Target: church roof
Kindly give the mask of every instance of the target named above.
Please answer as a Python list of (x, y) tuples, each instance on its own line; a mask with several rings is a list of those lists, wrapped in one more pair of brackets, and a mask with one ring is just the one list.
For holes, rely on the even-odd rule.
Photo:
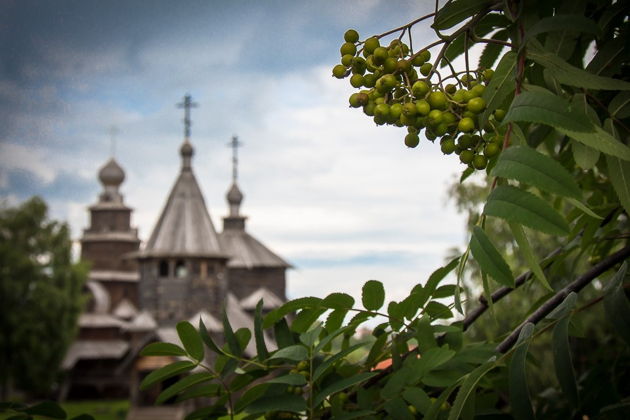
[(119, 359), (129, 350), (129, 344), (123, 340), (76, 340), (70, 347), (62, 363), (63, 369), (69, 369), (73, 367), (79, 359)]
[(284, 303), (282, 299), (265, 287), (261, 287), (255, 291), (246, 298), (242, 299), (240, 303), (242, 308), (246, 310), (255, 310), (256, 306), (261, 299), (263, 300), (263, 309), (268, 310), (274, 309), (280, 307)]
[(206, 206), (204, 198), (190, 165), (191, 150), (186, 147), (182, 147), (182, 169), (168, 197), (163, 210), (143, 253), (144, 256), (165, 255), (212, 256), (224, 257), (217, 235)]
[(112, 312), (113, 315), (119, 318), (125, 319), (129, 319), (133, 318), (137, 316), (139, 312), (133, 303), (126, 298), (123, 298), (114, 309)]
[(220, 235), (221, 246), (230, 257), (228, 263), (228, 267), (235, 268), (274, 267), (281, 267), (288, 268), (292, 266), (270, 250), (259, 241), (248, 233), (243, 229), (225, 229)]
[(144, 331), (151, 331), (157, 327), (157, 323), (153, 317), (148, 311), (144, 310), (136, 315), (135, 318), (128, 323), (124, 326), (125, 330), (130, 331), (137, 331), (135, 332)]

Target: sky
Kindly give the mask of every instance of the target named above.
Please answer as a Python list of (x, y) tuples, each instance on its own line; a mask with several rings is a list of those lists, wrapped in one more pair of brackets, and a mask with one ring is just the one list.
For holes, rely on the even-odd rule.
[[(50, 205), (51, 216), (69, 222), (75, 241), (88, 223), (87, 206), (96, 202), (100, 187), (96, 172), (113, 154), (127, 174), (121, 189), (126, 204), (134, 208), (132, 223), (146, 242), (180, 169), (179, 148), (183, 138), (183, 111), (175, 106), (188, 92), (200, 106), (192, 110), (193, 167), (217, 231), (221, 229), (223, 216), (227, 215), (226, 193), (231, 181), (231, 137), (236, 134), (244, 146), (239, 151), (239, 185), (245, 196), (241, 211), (248, 216), (248, 231), (296, 267), (288, 273), (288, 296), (293, 298), (308, 295), (323, 296), (334, 291), (348, 292), (360, 300), (361, 285), (372, 278), (384, 282), (389, 299), (399, 299), (445, 261), (449, 248), (464, 246), (464, 219), (448, 201), (447, 188), (464, 168), (455, 159), (443, 157), (438, 146), (423, 140), (417, 149), (407, 149), (403, 142), (405, 129), (377, 126), (359, 110), (348, 108), (348, 96), (354, 91), (346, 80), (333, 79), (331, 69), (340, 60), (339, 49), (346, 29), (357, 29), (363, 38), (400, 26), (428, 12), (429, 2), (372, 0), (338, 1), (123, 1), (65, 0), (53, 1), (3, 0), (0, 4), (0, 202), (12, 206), (34, 195), (41, 195)], [(414, 46), (425, 45), (432, 41), (428, 26), (414, 29)], [(111, 126), (118, 130), (112, 143)]]

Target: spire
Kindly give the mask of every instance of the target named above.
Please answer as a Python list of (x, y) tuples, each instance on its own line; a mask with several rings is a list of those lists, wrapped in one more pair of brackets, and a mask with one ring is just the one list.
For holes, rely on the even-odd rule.
[(182, 158), (182, 170), (191, 170), (191, 160), (194, 153), (194, 149), (190, 141), (191, 130), (190, 129), (191, 125), (190, 112), (191, 108), (195, 108), (199, 104), (192, 102), (191, 94), (186, 94), (182, 102), (177, 104), (178, 108), (184, 108), (184, 141), (180, 149), (180, 154)]
[(238, 147), (242, 147), (242, 143), (239, 142), (237, 136), (233, 136), (231, 142), (227, 145), (232, 148), (232, 184), (226, 195), (229, 206), (229, 217), (239, 217), (240, 206), (243, 199), (243, 195), (239, 188), (237, 183), (238, 173)]

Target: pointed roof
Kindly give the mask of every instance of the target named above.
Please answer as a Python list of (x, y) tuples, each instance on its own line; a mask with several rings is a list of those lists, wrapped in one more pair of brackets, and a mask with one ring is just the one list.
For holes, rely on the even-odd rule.
[(125, 319), (129, 319), (133, 318), (137, 316), (139, 312), (133, 303), (126, 298), (123, 298), (112, 312), (113, 315), (119, 318)]
[(289, 268), (292, 266), (269, 249), (245, 230), (245, 223), (246, 217), (240, 215), (240, 205), (243, 199), (243, 195), (237, 185), (236, 179), (234, 180), (226, 196), (230, 210), (230, 215), (224, 218), (224, 226), (223, 231), (219, 236), (222, 248), (230, 257), (227, 267), (238, 268), (269, 267), (280, 267)]
[(261, 287), (255, 291), (247, 297), (241, 300), (240, 303), (241, 307), (246, 310), (255, 310), (258, 303), (262, 298), (263, 301), (263, 309), (267, 310), (271, 310), (280, 307), (284, 303), (282, 299), (265, 287)]
[(143, 253), (144, 256), (163, 255), (209, 256), (225, 257), (220, 245), (218, 237), (212, 222), (202, 193), (192, 170), (191, 159), (193, 152), (192, 146), (186, 138), (180, 150), (182, 161), (181, 171), (168, 197), (163, 210)]
[(144, 310), (136, 315), (135, 318), (125, 325), (125, 330), (130, 331), (150, 331), (156, 328), (157, 324), (155, 320), (148, 310)]

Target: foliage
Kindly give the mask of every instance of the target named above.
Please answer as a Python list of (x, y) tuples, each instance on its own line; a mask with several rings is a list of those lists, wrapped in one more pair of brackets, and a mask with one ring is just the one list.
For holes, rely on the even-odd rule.
[[(630, 190), (630, 87), (628, 33), (628, 2), (607, 0), (520, 1), (455, 0), (408, 24), (362, 41), (354, 29), (345, 33), (341, 61), (332, 71), (335, 78), (349, 77), (351, 85), (361, 90), (350, 97), (350, 106), (360, 108), (377, 123), (406, 127), (405, 145), (415, 148), (421, 133), (431, 142), (440, 137), (440, 149), (447, 155), (457, 155), (464, 166), (460, 188), (466, 189), (473, 171), (484, 172), (491, 180), (470, 217), (471, 236), (468, 248), (411, 290), (405, 299), (387, 302), (384, 286), (374, 279), (365, 283), (360, 304), (347, 294), (334, 293), (324, 298), (306, 297), (293, 300), (263, 317), (258, 303), (254, 330), (232, 330), (228, 318), (224, 319), (225, 343), (214, 343), (201, 321), (197, 328), (184, 321), (177, 327), (182, 346), (155, 342), (144, 349), (142, 355), (171, 355), (181, 359), (148, 375), (140, 386), (144, 389), (171, 377), (181, 377), (158, 397), (158, 404), (174, 397), (178, 402), (205, 395), (212, 402), (187, 416), (191, 420), (246, 414), (244, 418), (387, 418), (468, 419), (484, 416), (503, 418), (624, 418), (630, 408), (630, 342), (630, 305), (627, 295), (628, 281)], [(473, 342), (468, 329), (513, 292), (537, 297), (527, 307), (516, 305), (496, 311), (496, 333), (480, 342)], [(437, 40), (414, 52), (411, 28), (431, 18)], [(363, 323), (380, 322), (366, 343), (351, 344), (351, 338)], [(554, 376), (541, 390), (528, 376), (536, 365)], [(462, 301), (462, 289), (483, 289), (480, 301)], [(469, 51), (481, 47), (479, 68), (469, 69)], [(463, 55), (466, 69), (457, 72), (451, 61)], [(254, 339), (257, 355), (246, 358), (245, 348)], [(551, 348), (549, 361), (538, 352), (540, 342)], [(370, 350), (360, 360), (350, 357), (363, 346)], [(389, 36), (395, 37), (387, 48), (383, 42)], [(592, 319), (581, 329), (585, 315)]]
[(76, 331), (77, 318), (81, 309), (81, 289), (87, 273), (85, 266), (71, 262), (71, 242), (69, 230), (66, 224), (48, 220), (46, 204), (40, 198), (32, 198), (16, 208), (7, 208), (0, 210), (0, 306), (2, 310), (0, 322), (0, 394), (5, 401), (11, 386), (35, 394), (49, 392), (51, 386), (57, 379), (59, 366)]

